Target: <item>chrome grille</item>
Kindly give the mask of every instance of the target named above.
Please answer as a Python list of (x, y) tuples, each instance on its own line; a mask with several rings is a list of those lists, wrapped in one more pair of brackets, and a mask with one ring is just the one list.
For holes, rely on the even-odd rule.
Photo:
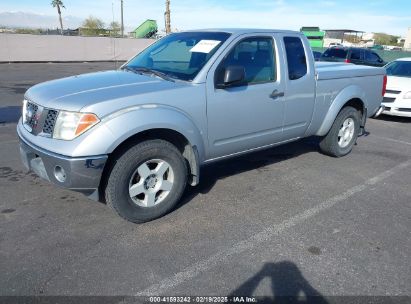
[(59, 112), (58, 110), (48, 109), (34, 103), (26, 98), (24, 101), (23, 114), (23, 125), (28, 131), (34, 135), (39, 135), (48, 137), (52, 136), (57, 119)]
[(26, 124), (32, 129), (34, 129), (37, 125), (39, 117), (38, 112), (38, 106), (35, 104), (27, 101), (25, 115), (24, 120), (25, 124)]
[(48, 110), (48, 112), (46, 118), (44, 122), (43, 129), (43, 133), (52, 135), (53, 132), (56, 120), (57, 120), (58, 112), (59, 111), (53, 110)]

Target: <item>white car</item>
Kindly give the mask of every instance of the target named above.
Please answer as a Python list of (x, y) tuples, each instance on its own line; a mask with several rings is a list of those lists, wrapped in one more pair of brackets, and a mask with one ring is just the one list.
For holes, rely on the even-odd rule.
[(386, 65), (387, 76), (387, 87), (382, 104), (383, 104), (385, 108), (382, 113), (390, 115), (399, 116), (411, 117), (411, 58), (400, 58)]

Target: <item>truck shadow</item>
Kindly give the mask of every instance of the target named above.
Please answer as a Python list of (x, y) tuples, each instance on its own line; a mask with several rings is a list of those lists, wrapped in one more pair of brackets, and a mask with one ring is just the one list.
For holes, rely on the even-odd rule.
[(319, 152), (318, 144), (320, 140), (316, 137), (310, 137), (302, 140), (245, 155), (230, 159), (221, 161), (205, 166), (201, 168), (199, 185), (192, 187), (187, 187), (185, 192), (176, 209), (177, 209), (189, 202), (199, 194), (205, 194), (209, 192), (219, 180), (248, 171), (254, 170), (265, 171), (265, 167), (290, 159), (309, 152)]
[(385, 115), (383, 114), (378, 117), (374, 119), (381, 120), (394, 122), (407, 123), (411, 123), (411, 117), (407, 117), (395, 116)]
[(310, 284), (303, 276), (298, 267), (293, 263), (289, 261), (284, 261), (276, 263), (265, 263), (260, 271), (246, 281), (228, 295), (230, 298), (237, 297), (252, 297), (263, 280), (270, 279), (270, 287), (272, 294), (268, 296), (258, 296), (258, 303), (306, 303), (326, 304), (328, 303), (324, 297), (314, 288)]

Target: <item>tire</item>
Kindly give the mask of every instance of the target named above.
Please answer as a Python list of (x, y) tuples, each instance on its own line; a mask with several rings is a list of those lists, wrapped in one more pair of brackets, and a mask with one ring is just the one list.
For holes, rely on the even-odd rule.
[(115, 210), (122, 218), (134, 223), (141, 223), (153, 220), (164, 215), (172, 210), (180, 199), (184, 191), (187, 181), (187, 168), (185, 160), (177, 148), (169, 142), (157, 139), (155, 140), (148, 140), (131, 147), (123, 153), (116, 159), (109, 175), (105, 189), (105, 198), (108, 206)]
[(344, 156), (348, 154), (352, 151), (353, 146), (356, 142), (359, 133), (360, 127), (360, 115), (359, 111), (354, 108), (349, 106), (343, 108), (337, 116), (331, 128), (326, 136), (321, 139), (320, 144), (320, 150), (325, 154), (335, 157), (340, 157)]

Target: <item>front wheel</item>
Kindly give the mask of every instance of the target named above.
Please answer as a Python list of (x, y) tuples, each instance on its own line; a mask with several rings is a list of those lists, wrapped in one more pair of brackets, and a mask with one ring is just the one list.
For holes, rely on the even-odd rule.
[(337, 116), (330, 130), (326, 136), (321, 139), (320, 144), (320, 148), (322, 152), (328, 155), (336, 157), (340, 157), (346, 155), (351, 152), (352, 148), (356, 141), (359, 133), (360, 127), (360, 118), (359, 111), (354, 108), (349, 106), (343, 108)]
[(159, 217), (167, 213), (177, 204), (183, 193), (187, 182), (187, 169), (185, 160), (181, 154), (175, 146), (168, 142), (163, 140), (149, 140), (138, 144), (130, 148), (117, 158), (108, 178), (105, 194), (107, 204), (112, 208), (122, 217), (127, 220), (135, 223), (139, 223), (149, 221)]

